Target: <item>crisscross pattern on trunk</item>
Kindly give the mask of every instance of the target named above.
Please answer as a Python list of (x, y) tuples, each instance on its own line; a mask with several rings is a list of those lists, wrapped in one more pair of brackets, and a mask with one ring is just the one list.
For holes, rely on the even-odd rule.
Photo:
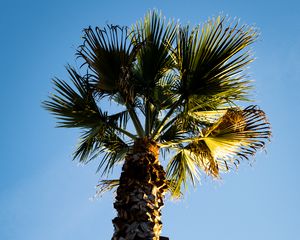
[(158, 157), (159, 148), (155, 143), (145, 138), (143, 139), (137, 139), (131, 152), (126, 156), (120, 179), (120, 184), (117, 190), (116, 200), (114, 206), (117, 211), (118, 215), (113, 221), (115, 231), (112, 240), (159, 240), (162, 226), (161, 217), (161, 209), (163, 206), (163, 199), (167, 188), (166, 181), (165, 172), (159, 162)]

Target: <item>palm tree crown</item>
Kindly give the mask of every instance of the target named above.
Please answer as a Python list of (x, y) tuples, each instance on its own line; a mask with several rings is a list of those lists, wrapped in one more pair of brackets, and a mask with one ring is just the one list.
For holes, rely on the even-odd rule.
[[(257, 32), (252, 28), (221, 16), (210, 20), (204, 24), (195, 27), (185, 26), (173, 21), (167, 22), (157, 11), (147, 13), (145, 17), (130, 28), (110, 25), (103, 28), (88, 28), (84, 30), (84, 41), (77, 51), (77, 56), (83, 60), (82, 67), (86, 73), (82, 74), (71, 66), (66, 66), (71, 83), (57, 78), (53, 80), (55, 91), (43, 104), (45, 108), (57, 116), (59, 127), (80, 128), (83, 132), (78, 146), (74, 153), (74, 158), (85, 164), (100, 155), (99, 170), (108, 174), (116, 164), (122, 162), (136, 140), (146, 138), (157, 143), (160, 149), (170, 161), (165, 168), (169, 189), (174, 196), (179, 196), (183, 186), (186, 186), (188, 180), (195, 184), (201, 171), (215, 178), (219, 178), (220, 173), (236, 167), (241, 159), (246, 159), (264, 146), (270, 135), (270, 126), (263, 111), (252, 105), (245, 108), (237, 106), (243, 101), (248, 101), (251, 82), (247, 76), (246, 68), (253, 59), (248, 48), (257, 38)], [(118, 184), (118, 181), (103, 180), (104, 187), (110, 187)], [(111, 103), (107, 110), (107, 102)]]

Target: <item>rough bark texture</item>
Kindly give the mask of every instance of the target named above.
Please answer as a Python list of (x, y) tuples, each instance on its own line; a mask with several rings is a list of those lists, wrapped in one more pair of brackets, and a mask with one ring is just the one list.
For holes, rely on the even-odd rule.
[(166, 189), (166, 183), (165, 172), (159, 162), (158, 157), (159, 149), (155, 142), (152, 142), (145, 138), (136, 140), (132, 151), (126, 156), (120, 179), (120, 184), (117, 190), (116, 200), (114, 206), (117, 211), (117, 217), (113, 219), (114, 229), (114, 234), (111, 240), (159, 240), (162, 226), (161, 217), (161, 209), (163, 206), (163, 200)]

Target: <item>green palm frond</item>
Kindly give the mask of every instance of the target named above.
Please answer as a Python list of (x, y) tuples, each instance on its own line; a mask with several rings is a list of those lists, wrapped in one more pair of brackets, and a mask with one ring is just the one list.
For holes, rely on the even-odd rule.
[(69, 85), (65, 81), (56, 79), (54, 81), (56, 94), (49, 95), (50, 100), (44, 102), (43, 106), (59, 118), (58, 127), (79, 128), (84, 130), (79, 143), (74, 153), (73, 157), (83, 163), (86, 163), (98, 156), (100, 152), (106, 150), (105, 156), (103, 161), (107, 164), (111, 165), (111, 162), (121, 161), (124, 156), (124, 151), (128, 146), (116, 133), (125, 135), (131, 139), (135, 139), (135, 136), (126, 131), (127, 123), (129, 119), (129, 115), (126, 110), (110, 115), (106, 112), (102, 112), (98, 106), (93, 95), (93, 89), (89, 82), (88, 75), (81, 77), (73, 68), (67, 67), (73, 86)]
[(252, 60), (250, 53), (245, 48), (254, 42), (257, 38), (257, 34), (254, 29), (245, 25), (239, 26), (238, 22), (230, 22), (224, 17), (220, 17), (211, 20), (202, 26), (196, 27), (190, 31), (188, 27), (181, 27), (178, 33), (174, 57), (181, 75), (181, 85), (179, 91), (188, 98), (192, 96), (196, 97), (199, 101), (207, 105), (211, 101), (213, 106), (223, 104), (235, 100), (246, 100), (249, 87), (249, 81), (245, 76), (244, 69)]
[(128, 121), (129, 121), (129, 112), (126, 110), (110, 115), (109, 117), (109, 121), (113, 122), (117, 126), (118, 126), (119, 129), (126, 129)]
[[(68, 66), (67, 69), (73, 86), (62, 80), (56, 79), (53, 80), (55, 86), (54, 90), (57, 92), (49, 96), (49, 100), (43, 102), (43, 107), (55, 115), (58, 119), (58, 127), (77, 128), (87, 129), (96, 128), (102, 128), (111, 127), (117, 129), (125, 128), (129, 119), (128, 112), (127, 110), (114, 114), (110, 115), (106, 112), (102, 112), (98, 106), (95, 99), (93, 86), (90, 83), (89, 75), (81, 76), (72, 68)], [(129, 134), (130, 138), (134, 136)]]
[(186, 138), (190, 138), (194, 135), (199, 135), (199, 134), (201, 130), (202, 123), (199, 119), (191, 117), (185, 113), (184, 112), (177, 115), (164, 126), (161, 132), (159, 139), (161, 147), (165, 148), (169, 146), (180, 144), (184, 142)]
[(177, 117), (175, 124), (179, 125), (179, 129), (180, 128), (190, 134), (189, 135), (185, 137), (191, 136), (200, 135), (198, 134), (202, 132), (203, 128), (210, 126), (228, 111), (224, 109), (220, 109), (212, 111), (193, 111), (193, 109), (189, 110), (187, 110), (177, 115)]
[(173, 145), (173, 144), (178, 142), (179, 144), (181, 143), (184, 138), (185, 140), (186, 135), (188, 131), (187, 129), (184, 129), (180, 123), (177, 123), (180, 121), (173, 121), (175, 122), (170, 122), (170, 126), (164, 131), (161, 134), (158, 140), (160, 142), (160, 146), (163, 147), (166, 145), (170, 144)]
[(98, 167), (97, 172), (103, 169), (103, 174), (108, 174), (111, 172), (115, 165), (123, 161), (130, 148), (129, 145), (133, 143), (127, 143), (125, 142), (113, 132), (109, 132), (106, 137), (102, 141), (102, 147), (99, 151), (95, 157), (99, 155), (99, 154), (103, 154), (103, 157)]
[(99, 126), (99, 127), (92, 128), (88, 130), (87, 130), (81, 135), (79, 143), (76, 149), (73, 154), (73, 159), (79, 159), (79, 162), (86, 164), (87, 163), (94, 158), (95, 154), (101, 146), (101, 137), (102, 139), (105, 133), (105, 129), (104, 129)]
[(171, 71), (170, 72), (164, 75), (157, 83), (155, 88), (153, 89), (151, 99), (148, 100), (159, 110), (164, 110), (170, 108), (174, 103), (178, 101), (179, 97), (179, 96), (176, 91), (176, 85), (178, 84), (179, 80), (178, 75)]
[(166, 170), (168, 179), (170, 183), (170, 190), (172, 197), (178, 198), (180, 196), (182, 187), (185, 191), (187, 188), (187, 180), (191, 180), (190, 181), (194, 187), (200, 179), (200, 172), (201, 170), (210, 175), (214, 177), (218, 177), (219, 169), (218, 171), (218, 166), (212, 155), (210, 150), (203, 141), (197, 141), (197, 145), (193, 142), (186, 145), (181, 144), (175, 148), (173, 148), (176, 152), (175, 156), (171, 160), (168, 165)]
[(155, 88), (157, 82), (163, 77), (165, 73), (171, 69), (174, 64), (170, 54), (170, 47), (175, 39), (176, 33), (176, 26), (171, 22), (166, 23), (165, 19), (156, 11), (152, 11), (147, 14), (144, 19), (138, 22), (132, 27), (133, 29), (131, 36), (133, 44), (141, 46), (137, 55), (137, 60), (138, 60), (136, 68), (137, 74), (137, 84), (139, 88), (139, 93), (147, 97), (152, 94), (151, 90)]
[(79, 161), (85, 164), (96, 158), (101, 155), (102, 155), (97, 171), (97, 172), (102, 171), (102, 175), (109, 174), (115, 165), (123, 161), (125, 157), (129, 150), (129, 145), (119, 137), (115, 133), (112, 129), (105, 129), (103, 134), (100, 129), (95, 128), (87, 131), (81, 136), (80, 142), (77, 148), (74, 153), (74, 159), (79, 159)]
[(180, 149), (177, 153), (170, 161), (167, 167), (166, 171), (167, 175), (167, 179), (169, 180), (170, 186), (169, 188), (171, 192), (173, 197), (177, 197), (180, 196), (182, 184), (186, 189), (187, 187), (187, 181), (190, 180), (194, 186), (196, 183), (200, 178), (200, 174), (196, 163), (191, 153), (185, 149)]
[(134, 46), (128, 38), (128, 28), (112, 25), (110, 25), (102, 29), (97, 27), (93, 29), (90, 27), (84, 30), (84, 43), (77, 52), (78, 56), (84, 59), (84, 63), (92, 70), (94, 83), (99, 94), (108, 94), (110, 95), (120, 93), (125, 102), (133, 102), (134, 96), (134, 87), (132, 83), (132, 65), (136, 58), (138, 45)]
[(58, 125), (59, 127), (76, 128), (91, 128), (107, 121), (106, 117), (99, 109), (94, 99), (93, 94), (92, 86), (91, 86), (87, 77), (82, 77), (72, 68), (68, 66), (67, 69), (72, 82), (75, 88), (74, 88), (69, 84), (65, 81), (57, 79), (53, 80), (55, 87), (56, 93), (49, 96), (50, 100), (43, 102), (43, 107), (47, 110), (54, 114), (59, 120)]
[(147, 111), (146, 120), (147, 127), (149, 128), (148, 131), (149, 135), (151, 134), (153, 129), (154, 129), (158, 126), (160, 122), (159, 115), (163, 115), (174, 105), (175, 105), (178, 100), (179, 96), (174, 90), (174, 86), (178, 80), (177, 75), (171, 72), (162, 77), (157, 83), (145, 105), (145, 111)]
[(221, 108), (223, 108), (229, 105), (229, 106), (233, 105), (231, 100), (224, 99), (221, 95), (192, 95), (188, 97), (184, 103), (184, 107), (186, 112), (203, 111), (212, 111), (217, 110)]
[(227, 109), (221, 109), (213, 111), (195, 111), (192, 109), (186, 112), (181, 112), (177, 114), (174, 118), (165, 125), (160, 136), (158, 140), (160, 141), (160, 146), (165, 148), (171, 145), (175, 145), (183, 143), (185, 140), (200, 134), (203, 128), (210, 126), (226, 113)]

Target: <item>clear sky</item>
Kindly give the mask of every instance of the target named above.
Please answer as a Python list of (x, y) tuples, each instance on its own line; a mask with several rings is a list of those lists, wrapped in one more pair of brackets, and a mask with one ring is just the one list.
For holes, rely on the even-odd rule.
[(1, 115), (0, 200), (0, 240), (57, 240), (110, 239), (113, 231), (111, 220), (115, 214), (112, 207), (113, 195), (108, 194), (98, 200), (90, 201), (100, 176), (95, 173), (98, 162), (82, 167), (71, 161), (71, 155), (77, 141), (78, 132), (72, 130), (54, 128), (55, 120), (51, 115), (40, 107), (41, 101), (45, 100), (52, 87), (50, 81), (53, 76), (66, 77), (64, 66), (68, 63), (76, 65), (74, 53), (81, 41), (82, 29), (88, 26), (103, 26), (107, 23), (126, 25), (130, 25), (143, 16), (148, 9), (158, 8), (167, 17), (178, 19), (184, 23), (196, 24), (221, 13), (240, 18), (242, 22), (256, 26), (260, 29), (261, 37), (254, 47), (256, 60), (250, 67), (251, 76), (256, 80), (254, 96), (261, 107), (268, 115), (273, 128), (273, 140), (267, 147), (267, 154), (261, 153), (257, 155), (255, 164), (251, 167), (245, 164), (235, 173), (225, 175), (222, 181), (216, 182), (204, 177), (196, 190), (191, 189), (181, 201), (166, 201), (166, 206), (163, 210), (163, 234), (173, 240), (197, 239), (216, 240), (272, 240), (295, 239), (299, 238), (300, 190), (299, 132), (300, 44), (300, 25), (299, 16), (300, 6), (297, 0), (249, 1), (228, 0), (192, 1), (151, 0), (103, 1), (99, 0), (73, 1), (53, 0), (49, 1), (17, 0), (1, 1), (0, 16), (0, 42)]

